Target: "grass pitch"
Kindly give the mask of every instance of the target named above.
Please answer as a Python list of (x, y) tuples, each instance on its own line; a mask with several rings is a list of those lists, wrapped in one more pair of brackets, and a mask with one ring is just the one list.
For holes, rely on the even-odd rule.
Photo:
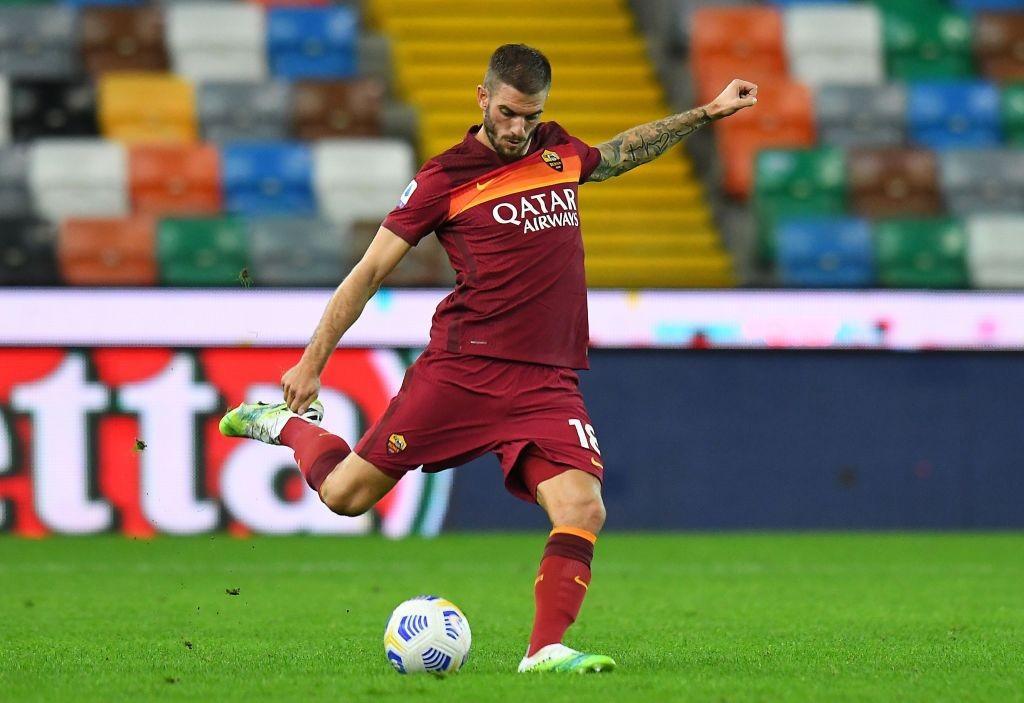
[[(544, 535), (453, 535), (434, 540), (184, 538), (130, 541), (115, 537), (26, 541), (0, 537), (0, 700), (379, 701), (754, 701), (1024, 701), (1024, 535), (607, 535), (598, 542), (592, 588), (567, 643), (616, 657), (620, 670), (603, 676), (523, 676), (512, 673), (525, 647), (532, 616), (532, 582)], [(465, 671), (449, 679), (394, 674), (382, 654), (384, 620), (400, 600), (422, 593), (443, 594), (464, 608), (474, 631), (474, 648)]]

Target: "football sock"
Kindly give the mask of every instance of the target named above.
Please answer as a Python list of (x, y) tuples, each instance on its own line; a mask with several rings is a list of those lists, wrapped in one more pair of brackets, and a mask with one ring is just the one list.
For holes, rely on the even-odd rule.
[(557, 527), (550, 533), (535, 582), (535, 618), (529, 646), (528, 657), (547, 645), (561, 642), (566, 630), (575, 621), (591, 581), (590, 565), (593, 557), (596, 535), (582, 529), (567, 527)]
[(307, 483), (313, 490), (319, 492), (321, 486), (328, 475), (351, 451), (350, 446), (341, 438), (303, 419), (295, 417), (289, 420), (282, 429), (280, 436), (281, 443), (293, 449), (296, 463)]

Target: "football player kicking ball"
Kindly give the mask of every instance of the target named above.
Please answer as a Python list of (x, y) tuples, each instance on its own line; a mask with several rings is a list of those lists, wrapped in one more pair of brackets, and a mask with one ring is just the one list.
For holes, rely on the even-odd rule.
[[(736, 79), (708, 105), (630, 129), (598, 147), (588, 146), (555, 123), (540, 121), (551, 82), (551, 65), (539, 51), (523, 45), (503, 45), (494, 52), (476, 97), (484, 118), (460, 143), (425, 163), (384, 222), (362, 258), (336, 290), (298, 364), (282, 376), (285, 402), (277, 405), (243, 404), (227, 413), (219, 425), (224, 434), (289, 446), (307, 483), (333, 512), (354, 517), (367, 511), (410, 470), (441, 471), (493, 451), (499, 458), (510, 493), (541, 506), (553, 524), (534, 584), (536, 611), (529, 645), (518, 671), (595, 672), (612, 670), (616, 663), (608, 656), (578, 652), (562, 644), (563, 635), (576, 618), (590, 584), (593, 548), (606, 516), (600, 490), (604, 468), (595, 434), (579, 390), (576, 369), (587, 369), (588, 320), (583, 247), (577, 208), (578, 184), (609, 179), (657, 158), (697, 129), (756, 103), (757, 85)], [(342, 438), (320, 430), (319, 377), (332, 351), (386, 277), (410, 248), (434, 231), (458, 274), (455, 290), (436, 308), (427, 349), (408, 370), (399, 394), (353, 449)]]

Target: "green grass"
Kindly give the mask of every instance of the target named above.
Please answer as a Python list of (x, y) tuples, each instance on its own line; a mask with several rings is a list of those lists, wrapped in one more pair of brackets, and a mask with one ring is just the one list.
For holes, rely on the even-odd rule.
[[(590, 595), (566, 643), (616, 657), (620, 670), (601, 676), (523, 676), (512, 673), (524, 650), (532, 615), (532, 582), (544, 535), (449, 536), (437, 540), (168, 538), (134, 542), (114, 537), (33, 541), (0, 538), (0, 700), (379, 701), (710, 701), (1024, 701), (1024, 535), (766, 535), (609, 535), (599, 540)], [(449, 679), (394, 674), (383, 657), (381, 641), (384, 620), (397, 602), (420, 593), (441, 593), (463, 607), (473, 627), (475, 648), (465, 671)]]

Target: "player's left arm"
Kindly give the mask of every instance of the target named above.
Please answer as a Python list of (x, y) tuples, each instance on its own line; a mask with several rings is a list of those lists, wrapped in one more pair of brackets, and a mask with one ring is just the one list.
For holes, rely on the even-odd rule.
[(602, 157), (600, 163), (588, 177), (587, 181), (602, 181), (625, 173), (642, 164), (652, 161), (701, 127), (733, 114), (742, 109), (756, 104), (757, 85), (738, 79), (732, 81), (721, 94), (708, 104), (697, 108), (627, 130), (608, 141), (598, 146)]

